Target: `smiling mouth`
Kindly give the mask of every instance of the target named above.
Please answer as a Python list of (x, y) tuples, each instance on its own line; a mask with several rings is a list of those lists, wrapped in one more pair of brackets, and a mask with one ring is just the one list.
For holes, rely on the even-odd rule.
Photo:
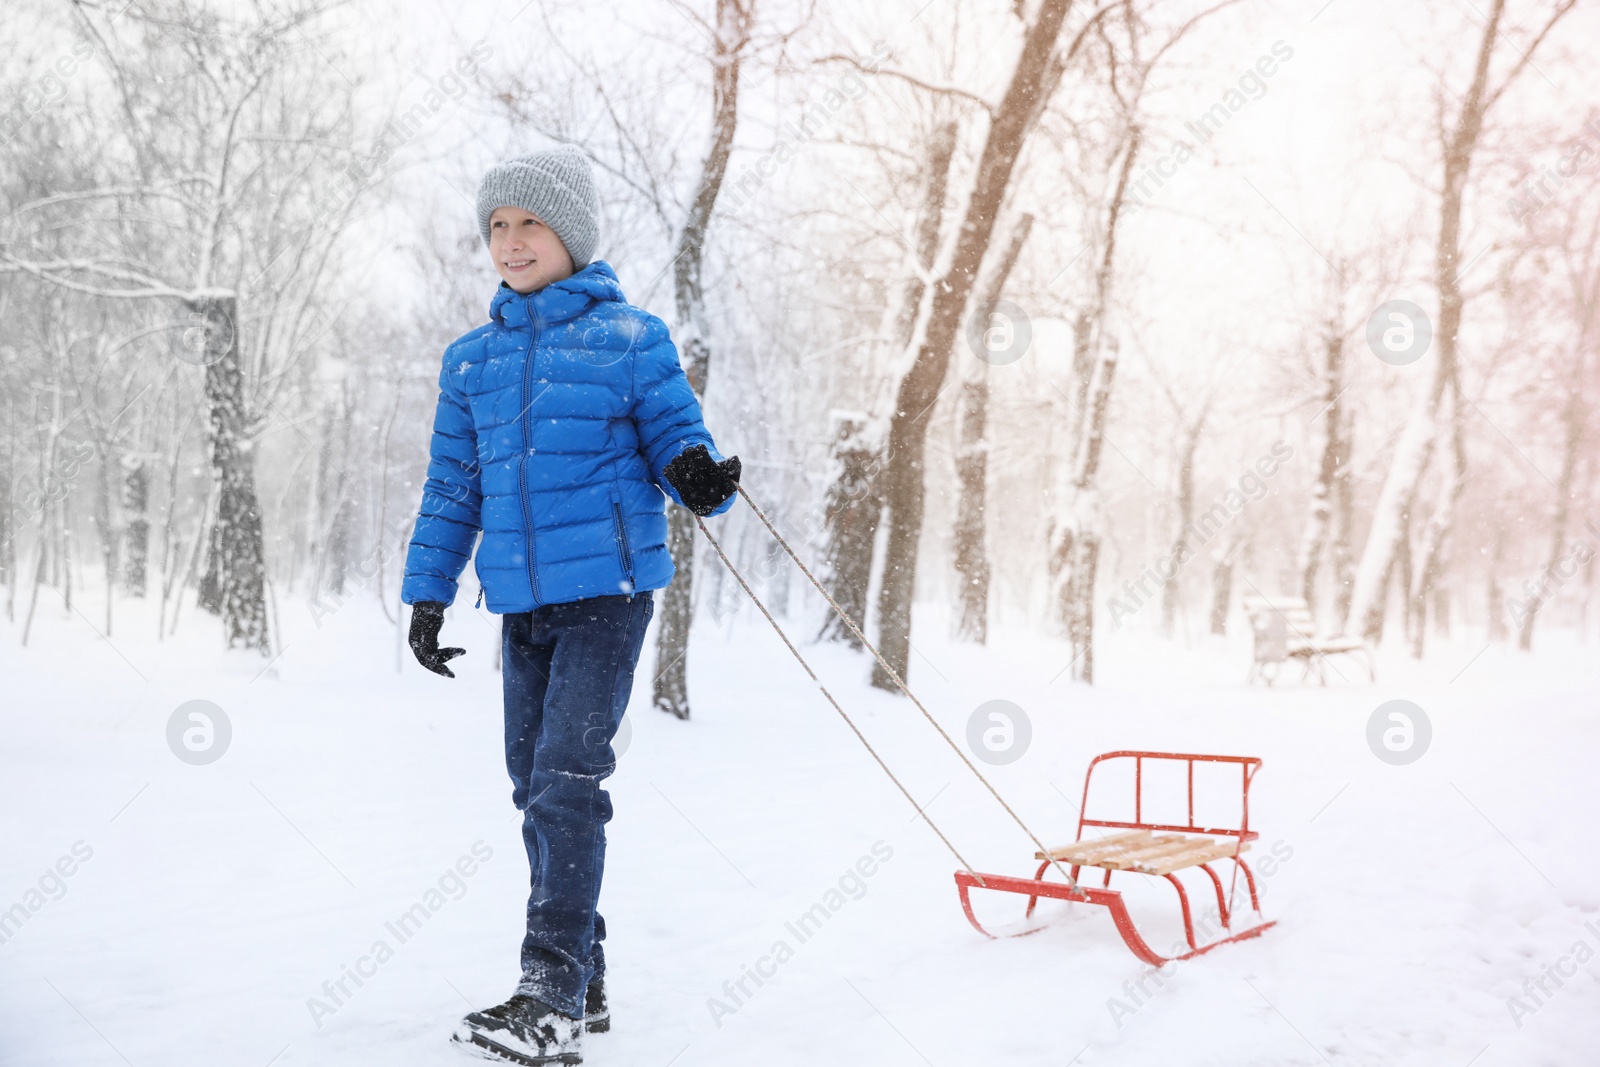
[(504, 265), (508, 270), (515, 271), (519, 271), (524, 270), (533, 265), (534, 261), (530, 259), (528, 260), (519, 260), (505, 261)]

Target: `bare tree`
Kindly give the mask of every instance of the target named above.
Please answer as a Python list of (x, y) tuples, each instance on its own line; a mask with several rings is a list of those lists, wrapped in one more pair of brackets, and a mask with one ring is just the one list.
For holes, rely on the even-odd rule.
[[(253, 21), (236, 22), (186, 0), (153, 1), (111, 17), (87, 2), (75, 6), (81, 30), (98, 42), (113, 78), (116, 140), (102, 137), (95, 146), (103, 173), (92, 183), (18, 205), (11, 215), (12, 230), (0, 250), (0, 272), (25, 274), (82, 302), (114, 302), (178, 310), (168, 335), (183, 334), (180, 360), (201, 366), (217, 499), (202, 604), (222, 614), (228, 642), (269, 654), (263, 521), (255, 481), (254, 445), (294, 362), (306, 358), (309, 310), (320, 301), (351, 200), (343, 167), (352, 157), (351, 85), (332, 74), (306, 30), (327, 8), (317, 0)], [(112, 218), (90, 250), (59, 240), (75, 215), (102, 211)]]
[(1223, 545), (1213, 559), (1211, 608), (1210, 613), (1210, 633), (1217, 635), (1225, 635), (1227, 622), (1231, 608), (1231, 599), (1234, 567), (1238, 557), (1248, 552), (1245, 530), (1239, 526), (1233, 526)]
[[(1423, 655), (1426, 637), (1426, 626), (1430, 597), (1436, 603), (1444, 588), (1439, 579), (1444, 570), (1447, 539), (1454, 522), (1456, 507), (1466, 486), (1467, 463), (1459, 383), (1452, 385), (1441, 407), (1443, 413), (1442, 430), (1447, 436), (1437, 501), (1423, 529), (1417, 554), (1422, 562), (1412, 574), (1412, 557), (1409, 543), (1405, 546), (1401, 591), (1406, 598), (1407, 630), (1412, 655), (1418, 659)], [(1409, 511), (1406, 517), (1406, 526), (1410, 523)]]
[(1053, 528), (1049, 563), (1052, 580), (1052, 604), (1057, 619), (1064, 624), (1072, 655), (1072, 678), (1092, 684), (1094, 664), (1094, 593), (1103, 525), (1098, 477), (1112, 390), (1118, 363), (1119, 344), (1114, 337), (1103, 341), (1094, 361), (1070, 480), (1063, 495), (1071, 504)]
[[(832, 463), (825, 513), (825, 540), (822, 582), (858, 629), (864, 627), (876, 545), (884, 504), (879, 478), (884, 458), (886, 423), (878, 406), (871, 412), (840, 411), (834, 417)], [(952, 161), (955, 153), (958, 124), (952, 120), (939, 125), (927, 142), (926, 161), (922, 171), (923, 197), (916, 228), (916, 248), (907, 250), (906, 279), (900, 302), (885, 312), (894, 319), (890, 339), (896, 353), (907, 351), (926, 303), (927, 284), (939, 251)], [(861, 648), (853, 629), (831, 612), (824, 620), (819, 637)], [(885, 386), (893, 386), (893, 374), (882, 379)], [(884, 408), (893, 401), (892, 394), (882, 398)]]
[(1070, 463), (1062, 468), (1064, 483), (1058, 487), (1047, 536), (1051, 612), (1068, 639), (1074, 680), (1093, 682), (1094, 596), (1104, 523), (1098, 473), (1118, 359), (1118, 343), (1110, 328), (1111, 297), (1117, 266), (1117, 236), (1127, 203), (1130, 180), (1143, 142), (1142, 101), (1150, 76), (1166, 55), (1201, 21), (1235, 1), (1225, 0), (1180, 24), (1148, 59), (1143, 57), (1143, 14), (1132, 4), (1120, 5), (1128, 59), (1119, 61), (1120, 48), (1099, 28), (1108, 56), (1108, 86), (1115, 102), (1114, 133), (1108, 154), (1111, 181), (1104, 207), (1093, 210), (1087, 248), (1096, 252), (1089, 295), (1077, 318), (1073, 364), (1076, 397), (1070, 416), (1076, 424)]
[[(958, 404), (956, 463), (960, 493), (954, 530), (954, 565), (959, 577), (953, 626), (956, 637), (982, 644), (986, 643), (991, 569), (985, 543), (988, 460), (987, 426), (989, 401), (988, 357), (976, 355), (965, 364)], [(975, 322), (987, 335), (1009, 278), (1032, 227), (1034, 215), (1023, 212), (976, 308)]]
[[(1042, 0), (1027, 30), (1002, 101), (990, 109), (991, 120), (977, 166), (972, 192), (948, 269), (935, 282), (922, 343), (910, 369), (900, 381), (888, 437), (885, 482), (889, 527), (879, 599), (879, 650), (894, 675), (904, 679), (909, 660), (912, 601), (925, 500), (924, 459), (928, 416), (942, 388), (952, 350), (1017, 161), (1030, 130), (1065, 68), (1066, 59), (1056, 55), (1057, 40), (1071, 0)], [(899, 686), (883, 664), (874, 662), (872, 685), (893, 691)]]
[(1072, 678), (1093, 682), (1094, 591), (1103, 525), (1098, 474), (1118, 359), (1118, 341), (1106, 333), (1106, 321), (1116, 258), (1116, 240), (1130, 180), (1143, 135), (1138, 125), (1126, 123), (1116, 159), (1115, 181), (1095, 240), (1100, 252), (1089, 302), (1076, 321), (1073, 369), (1078, 402), (1073, 405), (1076, 426), (1065, 485), (1057, 496), (1057, 514), (1051, 515), (1049, 568), (1053, 614), (1070, 643)]
[(1300, 594), (1314, 612), (1321, 560), (1330, 538), (1332, 519), (1341, 470), (1348, 461), (1348, 450), (1343, 436), (1346, 414), (1343, 406), (1345, 341), (1344, 305), (1342, 289), (1332, 313), (1323, 325), (1321, 340), (1322, 360), (1319, 368), (1321, 449), (1311, 493), (1308, 513), (1296, 563)]
[(1353, 463), (1354, 447), (1354, 414), (1347, 409), (1341, 423), (1336, 427), (1341, 446), (1332, 476), (1334, 523), (1330, 553), (1334, 599), (1333, 617), (1336, 631), (1344, 632), (1349, 618), (1351, 598), (1354, 587), (1355, 554), (1353, 549), (1355, 512)]
[[(1559, 268), (1551, 302), (1558, 310), (1558, 320), (1570, 324), (1570, 342), (1556, 343), (1553, 376), (1564, 394), (1560, 407), (1561, 463), (1550, 513), (1549, 544), (1545, 565), (1527, 600), (1518, 603), (1518, 646), (1530, 650), (1537, 620), (1543, 606), (1575, 574), (1578, 564), (1589, 565), (1596, 553), (1596, 545), (1587, 545), (1588, 559), (1565, 559), (1573, 499), (1577, 496), (1577, 475), (1589, 434), (1594, 373), (1591, 353), (1600, 334), (1600, 211), (1594, 200), (1595, 183), (1589, 181), (1584, 189), (1571, 192), (1566, 209), (1556, 214), (1540, 244), (1549, 246), (1549, 258), (1556, 260)], [(1536, 282), (1542, 290), (1548, 278), (1541, 268)]]
[[(702, 279), (703, 249), (717, 199), (724, 180), (738, 122), (738, 94), (741, 66), (750, 43), (755, 17), (755, 0), (717, 0), (711, 59), (713, 79), (711, 141), (703, 161), (677, 245), (674, 268), (677, 339), (690, 383), (697, 395), (704, 396), (708, 384), (712, 353), (711, 334), (706, 318)], [(674, 580), (664, 591), (657, 632), (656, 674), (653, 681), (653, 706), (684, 720), (691, 716), (687, 682), (689, 632), (693, 618), (694, 518), (685, 508), (672, 508), (669, 517), (668, 545), (676, 571)]]
[[(1560, 0), (1526, 47), (1517, 47), (1518, 60), (1495, 82), (1490, 76), (1508, 0), (1493, 0), (1478, 45), (1470, 83), (1448, 130), (1440, 130), (1443, 179), (1439, 202), (1440, 222), (1434, 260), (1434, 278), (1439, 300), (1434, 339), (1437, 352), (1432, 379), (1408, 419), (1378, 500), (1369, 534), (1355, 577), (1351, 613), (1362, 636), (1371, 641), (1380, 640), (1391, 574), (1402, 551), (1409, 552), (1408, 522), (1445, 416), (1443, 431), (1454, 439), (1460, 417), (1458, 340), (1465, 300), (1460, 282), (1462, 210), (1474, 157), (1489, 113), (1527, 67), (1553, 26), (1575, 6), (1576, 0)], [(1424, 543), (1424, 556), (1415, 587), (1409, 580), (1402, 588), (1413, 598), (1429, 595), (1438, 572), (1438, 558), (1451, 526), (1465, 471), (1460, 465), (1450, 475)]]
[[(862, 412), (836, 411), (832, 417), (831, 471), (824, 506), (826, 539), (823, 571), (830, 594), (859, 629), (864, 623), (873, 562), (873, 550), (881, 520), (882, 506), (877, 480), (882, 458), (881, 441), (871, 432), (868, 417)], [(861, 640), (832, 613), (826, 616), (818, 639), (841, 640), (859, 651)]]
[[(1191, 551), (1188, 541), (1194, 506), (1195, 484), (1195, 458), (1210, 409), (1210, 397), (1207, 397), (1193, 417), (1183, 421), (1176, 464), (1178, 484), (1174, 502), (1177, 530), (1169, 555), (1171, 559), (1180, 561), (1188, 558)], [(1181, 605), (1181, 566), (1174, 566), (1162, 582), (1162, 632), (1168, 639), (1174, 635), (1176, 621)]]

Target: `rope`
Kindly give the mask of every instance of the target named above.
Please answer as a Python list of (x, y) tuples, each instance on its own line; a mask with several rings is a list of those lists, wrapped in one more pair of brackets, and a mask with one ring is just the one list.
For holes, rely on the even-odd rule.
[(761, 611), (809, 676), (874, 759), (935, 833), (979, 885), (986, 886), (981, 875), (976, 872), (916, 801), (904, 784), (900, 781), (828, 690), (738, 570), (732, 563), (700, 517), (696, 516), (696, 523), (724, 564)]
[[(976, 767), (944, 729), (915, 696), (900, 676), (886, 661), (873, 644), (869, 641), (856, 624), (839, 606), (828, 592), (801, 560), (743, 486), (735, 483), (738, 492), (776, 540), (815, 588), (821, 593), (829, 605), (861, 643), (868, 649), (885, 672), (941, 736), (962, 762), (984, 786), (1007, 813), (1037, 846), (1041, 855), (1047, 858), (1053, 867), (1065, 877), (1070, 886), (1076, 886), (1076, 881), (1071, 875), (1051, 853), (1051, 851), (1006, 802), (992, 785)], [(763, 611), (776, 630), (778, 626), (722, 552), (703, 523), (696, 517), (701, 529), (712, 542), (722, 560), (739, 580), (741, 585)], [(785, 643), (789, 645), (790, 649), (812, 677), (817, 678), (785, 635)], [(967, 865), (968, 872), (977, 877), (976, 873)]]

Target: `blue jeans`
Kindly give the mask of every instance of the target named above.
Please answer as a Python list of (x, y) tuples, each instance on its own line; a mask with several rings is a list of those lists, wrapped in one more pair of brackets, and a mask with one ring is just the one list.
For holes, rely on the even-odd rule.
[(634, 672), (654, 606), (650, 591), (541, 606), (533, 611), (503, 616), (503, 669), (507, 767), (513, 782), (513, 803), (524, 812), (523, 835), (532, 873), (526, 933), (521, 952), (522, 977), (517, 992), (532, 995), (571, 1017), (582, 1017), (586, 985), (604, 974), (604, 921), (596, 910), (604, 868), (605, 826), (613, 814), (610, 798), (600, 783), (616, 769), (612, 742), (628, 703)]

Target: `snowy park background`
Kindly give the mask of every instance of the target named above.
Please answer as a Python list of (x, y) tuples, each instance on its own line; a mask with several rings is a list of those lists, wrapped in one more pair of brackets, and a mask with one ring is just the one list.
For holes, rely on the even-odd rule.
[[(449, 1064), (453, 1023), (513, 987), (527, 874), (501, 748), (498, 627), (467, 572), (443, 637), (469, 649), (451, 682), (411, 661), (397, 582), (421, 486), (442, 345), (483, 321), (494, 281), (471, 217), (476, 179), (493, 160), (562, 141), (590, 154), (603, 192), (602, 246), (629, 298), (669, 321), (722, 452), (743, 458), (746, 487), (958, 742), (983, 704), (1009, 700), (1028, 722), (1026, 749), (984, 773), (1051, 844), (1072, 840), (1084, 768), (1096, 753), (1127, 748), (1262, 756), (1250, 810), (1269, 932), (1151, 977), (1096, 909), (1046, 906), (1032, 936), (986, 941), (960, 915), (950, 853), (870, 759), (705, 544), (684, 565), (695, 590), (647, 640), (621, 747), (604, 896), (615, 1029), (586, 1043), (591, 1064), (1587, 1065), (1600, 1038), (1599, 640), (1594, 559), (1599, 542), (1600, 133), (1592, 8), (1551, 0), (1227, 3), (920, 0), (871, 8), (737, 0), (574, 5), (19, 0), (9, 6), (0, 77), (0, 828), (0, 1064)], [(828, 686), (941, 830), (982, 871), (1030, 873), (1033, 845), (858, 648), (742, 504), (709, 525)], [(1364, 640), (1376, 669), (1341, 655), (1317, 687), (1289, 663), (1272, 687), (1252, 683), (1251, 597), (1304, 598), (1318, 633)], [(729, 992), (810, 907), (844, 901), (761, 985)], [(1154, 946), (1180, 936), (1171, 896), (1119, 875)], [(1413, 703), (1429, 725), (1399, 754), (1370, 725), (1390, 700)], [(211, 705), (209, 763), (182, 742), (191, 701)], [(986, 922), (1020, 924), (1020, 898), (979, 899)], [(429, 918), (397, 938), (390, 926), (421, 903)]]

